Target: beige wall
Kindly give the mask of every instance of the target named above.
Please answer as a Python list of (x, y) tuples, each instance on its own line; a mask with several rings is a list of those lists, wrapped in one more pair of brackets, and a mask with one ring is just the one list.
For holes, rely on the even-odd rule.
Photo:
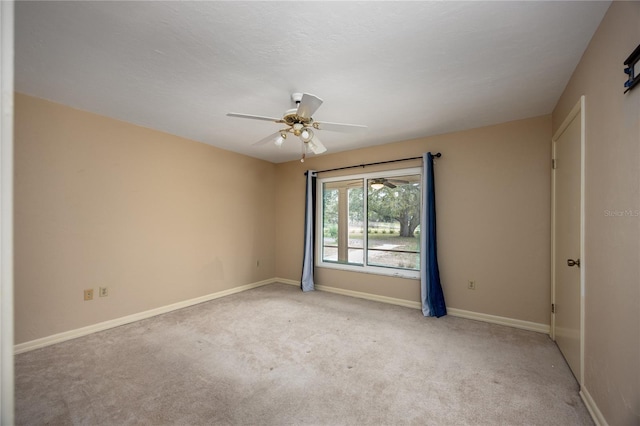
[[(640, 221), (637, 215), (640, 210), (640, 87), (623, 96), (623, 62), (640, 42), (640, 2), (613, 2), (553, 112), (553, 126), (556, 130), (582, 94), (586, 99), (586, 164), (585, 271), (585, 373), (584, 386), (610, 425), (640, 424)], [(606, 211), (631, 211), (631, 216), (607, 216)]]
[[(420, 156), (427, 151), (442, 151), (443, 157), (435, 161), (440, 271), (447, 305), (454, 308), (545, 324), (550, 323), (550, 165), (551, 117), (544, 116), (489, 127), (364, 149), (309, 158), (305, 163), (295, 161), (277, 165), (276, 216), (277, 277), (299, 280), (301, 273), (305, 182), (303, 174), (306, 169), (318, 170), (400, 158)], [(419, 302), (419, 281), (415, 280), (316, 268), (316, 284)], [(476, 280), (477, 289), (473, 291), (467, 289), (468, 280)], [(420, 163), (406, 162), (400, 167), (409, 167)], [(356, 169), (345, 173), (359, 173), (363, 169)]]
[[(23, 95), (17, 94), (15, 100), (15, 307), (16, 344), (273, 277), (275, 273), (273, 238), (275, 165), (177, 137)], [(83, 289), (92, 288), (97, 292), (98, 286), (108, 286), (109, 297), (83, 302)]]

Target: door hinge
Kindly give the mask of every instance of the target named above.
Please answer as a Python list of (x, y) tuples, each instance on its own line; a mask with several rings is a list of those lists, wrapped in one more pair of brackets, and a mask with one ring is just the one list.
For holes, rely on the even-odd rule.
[(556, 169), (556, 160), (554, 159), (552, 159), (552, 169)]
[(555, 313), (555, 304), (552, 304), (551, 307), (551, 312), (554, 313)]

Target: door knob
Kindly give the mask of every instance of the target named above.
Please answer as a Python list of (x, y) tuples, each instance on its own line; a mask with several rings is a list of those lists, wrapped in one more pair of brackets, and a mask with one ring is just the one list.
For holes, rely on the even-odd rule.
[(580, 259), (575, 260), (571, 259), (567, 259), (567, 265), (570, 267), (576, 266), (580, 267)]

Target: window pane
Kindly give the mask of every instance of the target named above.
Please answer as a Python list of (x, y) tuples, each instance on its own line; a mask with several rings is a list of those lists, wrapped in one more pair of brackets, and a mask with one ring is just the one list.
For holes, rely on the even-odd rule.
[(357, 183), (360, 186), (348, 188), (348, 215), (349, 237), (348, 241), (349, 251), (348, 255), (349, 263), (353, 263), (362, 265), (364, 261), (363, 257), (364, 253), (364, 223), (363, 218), (364, 208), (362, 180), (358, 180)]
[(363, 265), (364, 248), (363, 241), (363, 233), (365, 228), (363, 224), (363, 179), (353, 179), (337, 182), (323, 183), (323, 234), (322, 257), (323, 261), (351, 264)]
[(420, 217), (420, 185), (421, 179), (420, 175), (408, 175), (389, 178), (367, 179), (368, 192), (367, 199), (368, 228), (367, 265), (405, 269), (418, 270), (420, 266), (419, 243), (419, 233)]
[(338, 189), (328, 189), (325, 183), (323, 190), (323, 248), (322, 259), (326, 261), (337, 261), (338, 227)]

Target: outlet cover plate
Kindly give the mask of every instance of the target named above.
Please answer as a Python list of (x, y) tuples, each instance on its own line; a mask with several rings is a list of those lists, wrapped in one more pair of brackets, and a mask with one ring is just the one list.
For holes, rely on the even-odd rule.
[(93, 298), (93, 289), (85, 289), (84, 292), (84, 300), (87, 301), (92, 300)]

